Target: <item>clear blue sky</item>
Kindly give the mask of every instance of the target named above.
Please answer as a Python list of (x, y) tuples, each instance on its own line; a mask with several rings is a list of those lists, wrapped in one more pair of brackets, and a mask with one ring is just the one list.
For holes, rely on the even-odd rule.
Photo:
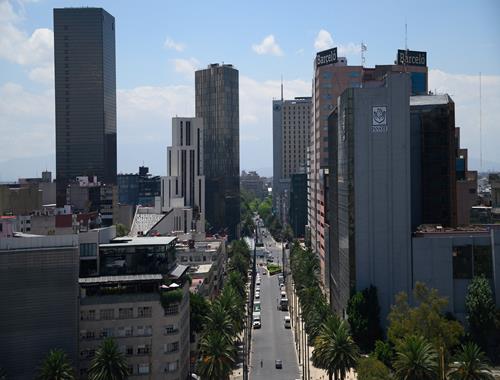
[(165, 147), (170, 141), (170, 118), (176, 114), (189, 116), (194, 113), (192, 69), (203, 67), (212, 62), (232, 63), (240, 70), (241, 169), (268, 169), (272, 168), (271, 111), (272, 96), (279, 96), (279, 79), (282, 74), (285, 80), (285, 96), (309, 95), (312, 72), (312, 61), (317, 47), (332, 42), (324, 38), (317, 42), (320, 30), (326, 31), (336, 46), (342, 46), (351, 64), (360, 64), (359, 44), (362, 40), (367, 46), (366, 66), (391, 63), (398, 49), (405, 45), (405, 21), (408, 26), (408, 48), (428, 51), (428, 63), (431, 73), (430, 87), (451, 94), (457, 105), (457, 125), (463, 128), (462, 145), (469, 147), (472, 158), (479, 157), (477, 132), (478, 108), (478, 72), (483, 74), (483, 97), (483, 101), (484, 159), (494, 165), (500, 162), (500, 151), (492, 141), (500, 142), (500, 120), (497, 107), (500, 101), (500, 2), (494, 0), (466, 1), (258, 1), (94, 1), (88, 2), (39, 0), (35, 1), (0, 0), (0, 133), (11, 148), (0, 152), (0, 181), (34, 174), (45, 167), (54, 169), (53, 83), (51, 77), (51, 53), (52, 8), (69, 6), (96, 6), (104, 8), (116, 18), (116, 51), (118, 99), (119, 171), (130, 172), (143, 162), (159, 174), (165, 174)]

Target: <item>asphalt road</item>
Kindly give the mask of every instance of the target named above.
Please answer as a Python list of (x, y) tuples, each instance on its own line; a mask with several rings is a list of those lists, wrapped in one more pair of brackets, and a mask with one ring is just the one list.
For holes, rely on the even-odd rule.
[[(280, 297), (280, 291), (278, 283), (278, 275), (271, 276), (262, 274), (264, 266), (259, 266), (260, 262), (265, 262), (265, 259), (257, 259), (258, 271), (261, 275), (260, 295), (261, 307), (261, 315), (262, 327), (259, 329), (254, 329), (252, 334), (250, 379), (255, 380), (263, 379), (268, 380), (272, 378), (274, 380), (289, 380), (300, 379), (299, 371), (296, 354), (293, 341), (292, 330), (284, 328), (284, 317), (290, 313), (277, 310), (277, 302)], [(282, 265), (281, 252), (281, 246), (277, 246), (266, 229), (268, 237), (263, 239), (266, 248), (273, 254), (275, 263)], [(283, 365), (283, 369), (275, 369), (275, 359), (282, 360)]]

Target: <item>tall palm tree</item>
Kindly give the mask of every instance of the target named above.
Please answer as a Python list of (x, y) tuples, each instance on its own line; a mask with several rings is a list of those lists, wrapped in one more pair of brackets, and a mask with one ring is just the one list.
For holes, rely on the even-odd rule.
[(397, 349), (396, 358), (394, 365), (396, 378), (400, 380), (435, 380), (438, 370), (438, 357), (437, 353), (431, 344), (426, 341), (423, 337), (417, 336), (409, 336), (403, 340)]
[(129, 374), (127, 362), (125, 356), (120, 352), (116, 343), (113, 339), (107, 337), (97, 350), (89, 369), (89, 378), (92, 380), (125, 380)]
[(234, 363), (235, 352), (233, 344), (229, 341), (221, 334), (216, 331), (212, 332), (209, 332), (203, 336), (200, 346), (200, 352), (201, 360), (197, 366), (197, 374), (201, 376), (202, 380), (227, 380), (232, 371), (232, 367)]
[(56, 350), (51, 350), (45, 358), (39, 370), (38, 379), (41, 380), (72, 380), (75, 378), (73, 369), (66, 354), (63, 350), (59, 349), (54, 349)]
[(212, 333), (217, 333), (224, 337), (228, 341), (232, 342), (232, 340), (235, 335), (235, 329), (230, 316), (221, 303), (216, 300), (211, 306), (208, 314), (205, 319), (204, 328), (207, 334)]
[(330, 316), (323, 325), (314, 343), (314, 350), (312, 356), (313, 363), (316, 367), (326, 369), (330, 380), (333, 378), (343, 380), (345, 379), (347, 374), (351, 368), (355, 367), (359, 354), (359, 350), (357, 346), (350, 335), (348, 326), (345, 321), (341, 321), (335, 316)]
[(226, 312), (230, 317), (236, 333), (240, 333), (243, 329), (245, 317), (245, 306), (244, 301), (239, 295), (233, 287), (226, 285), (223, 290), (221, 294), (215, 302), (220, 304), (221, 306)]
[(462, 345), (460, 351), (455, 358), (455, 362), (450, 365), (450, 369), (447, 374), (450, 380), (495, 380), (488, 365), (488, 362), (485, 355), (475, 343), (469, 342), (468, 344)]

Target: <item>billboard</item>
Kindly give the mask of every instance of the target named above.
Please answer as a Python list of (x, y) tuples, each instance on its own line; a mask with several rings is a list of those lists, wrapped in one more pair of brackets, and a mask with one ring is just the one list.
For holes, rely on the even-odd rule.
[(397, 64), (401, 65), (422, 66), (424, 67), (427, 66), (426, 52), (413, 51), (409, 50), (403, 50), (399, 49), (397, 55)]
[(318, 52), (316, 56), (316, 67), (324, 66), (325, 65), (332, 64), (337, 62), (337, 48), (333, 48), (320, 52)]

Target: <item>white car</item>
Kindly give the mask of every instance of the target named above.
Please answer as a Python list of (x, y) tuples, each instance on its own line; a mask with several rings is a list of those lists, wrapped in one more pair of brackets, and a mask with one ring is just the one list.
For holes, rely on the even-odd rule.
[(260, 287), (257, 286), (255, 290), (257, 292), (255, 293), (260, 293)]
[(280, 285), (280, 290), (283, 291), (285, 291), (285, 285), (283, 284)]
[(260, 285), (261, 283), (261, 282), (260, 278), (257, 278), (256, 283), (256, 285)]
[(290, 316), (285, 316), (284, 319), (284, 327), (287, 328), (291, 328), (291, 321)]
[(255, 295), (255, 299), (260, 299), (260, 292), (256, 292)]
[(260, 320), (254, 320), (253, 323), (253, 327), (254, 329), (258, 329), (261, 328), (261, 324)]

